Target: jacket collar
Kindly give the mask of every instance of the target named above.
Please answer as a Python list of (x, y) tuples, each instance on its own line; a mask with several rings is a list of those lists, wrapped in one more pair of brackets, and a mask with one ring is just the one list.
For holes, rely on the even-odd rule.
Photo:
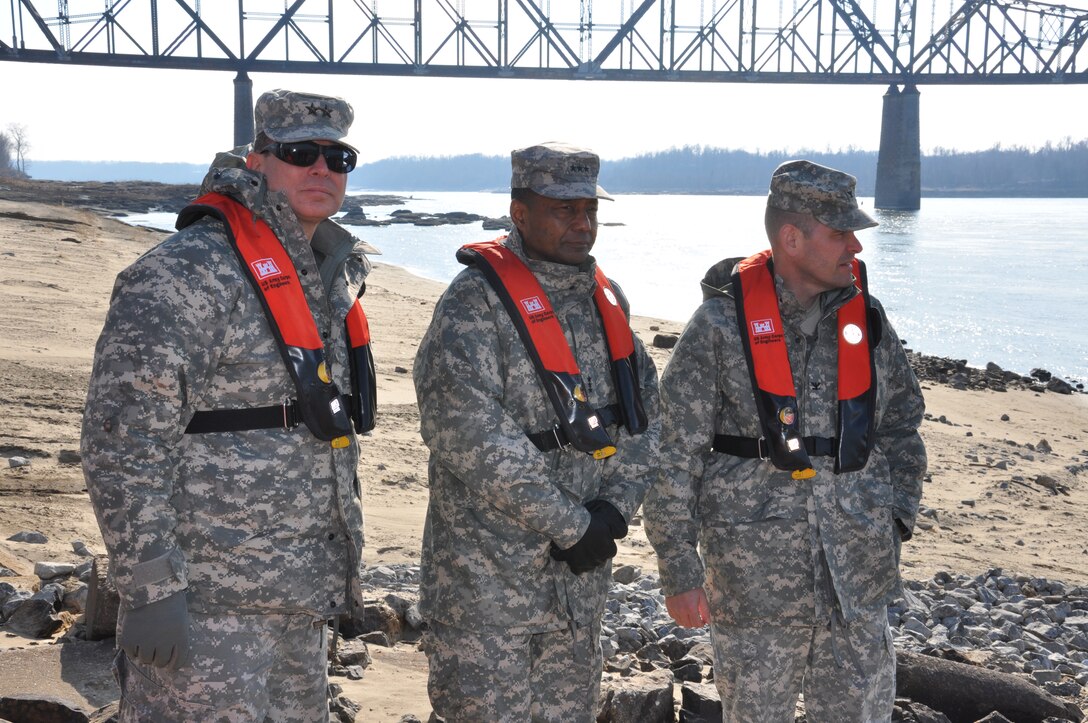
[(524, 240), (515, 226), (509, 234), (505, 243), (528, 267), (532, 271), (554, 305), (572, 301), (577, 301), (590, 297), (596, 289), (596, 261), (591, 255), (583, 265), (574, 266), (529, 258), (525, 252)]

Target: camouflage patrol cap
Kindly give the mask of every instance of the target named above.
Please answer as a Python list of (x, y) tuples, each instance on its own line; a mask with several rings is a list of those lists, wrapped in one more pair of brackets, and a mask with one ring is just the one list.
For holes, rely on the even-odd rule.
[(267, 138), (279, 142), (318, 140), (336, 141), (357, 151), (344, 140), (353, 121), (354, 115), (351, 105), (342, 98), (277, 89), (263, 93), (256, 102), (254, 111), (255, 139), (263, 132)]
[(812, 215), (820, 223), (840, 231), (854, 231), (877, 226), (878, 222), (859, 208), (855, 194), (856, 178), (846, 173), (805, 160), (794, 160), (781, 164), (772, 175), (767, 202), (769, 207), (787, 211)]
[(597, 183), (600, 164), (599, 156), (590, 150), (558, 142), (548, 142), (525, 148), (514, 150), (511, 155), (512, 168), (511, 189), (526, 188), (546, 197), (557, 199), (576, 199), (597, 198), (613, 200)]

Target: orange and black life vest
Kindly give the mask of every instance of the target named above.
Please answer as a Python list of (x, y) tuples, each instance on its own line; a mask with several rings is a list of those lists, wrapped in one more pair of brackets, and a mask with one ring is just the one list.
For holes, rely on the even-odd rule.
[(330, 376), (324, 345), (306, 299), (294, 264), (271, 228), (239, 203), (222, 194), (210, 193), (197, 199), (179, 214), (177, 226), (180, 230), (207, 215), (223, 220), (227, 235), (256, 291), (297, 392), (297, 400), (273, 407), (198, 411), (186, 429), (186, 434), (297, 426), (300, 421), (319, 439), (331, 441), (334, 447), (348, 447), (352, 425), (359, 434), (374, 427), (376, 382), (367, 321), (360, 302), (357, 298), (345, 319), (351, 369), (352, 395), (342, 395)]
[(738, 323), (751, 378), (763, 436), (757, 440), (720, 435), (715, 437), (714, 450), (744, 456), (769, 458), (777, 468), (792, 471), (795, 478), (802, 479), (814, 474), (809, 455), (826, 455), (835, 457), (835, 473), (854, 471), (865, 466), (872, 447), (876, 388), (873, 349), (879, 340), (879, 331), (870, 326), (872, 315), (864, 264), (855, 259), (853, 265), (855, 285), (859, 292), (837, 311), (837, 373), (838, 417), (836, 438), (802, 437), (800, 415), (776, 291), (770, 249), (740, 261), (732, 278)]
[(615, 452), (614, 442), (605, 427), (610, 423), (622, 422), (630, 434), (642, 433), (647, 425), (638, 377), (633, 335), (627, 318), (610, 283), (598, 266), (596, 270), (594, 299), (602, 320), (610, 356), (614, 383), (619, 401), (617, 410), (611, 407), (596, 411), (589, 405), (579, 368), (547, 295), (530, 269), (517, 255), (501, 243), (505, 236), (492, 241), (465, 245), (456, 254), (460, 262), (479, 269), (502, 301), (514, 324), (558, 417), (558, 427), (544, 432), (528, 433), (529, 438), (543, 451), (568, 444), (599, 459), (609, 456)]

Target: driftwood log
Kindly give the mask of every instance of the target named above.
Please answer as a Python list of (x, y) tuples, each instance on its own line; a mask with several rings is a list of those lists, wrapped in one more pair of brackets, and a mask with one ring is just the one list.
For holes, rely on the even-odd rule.
[(947, 660), (938, 657), (897, 650), (896, 690), (898, 696), (911, 699), (943, 713), (954, 723), (973, 723), (994, 712), (999, 713), (1015, 723), (1041, 723), (1048, 717), (1080, 722), (1084, 717), (1075, 707), (1050, 694), (1023, 678), (979, 666)]
[(91, 575), (88, 584), (88, 595), (85, 607), (85, 635), (88, 640), (97, 640), (114, 636), (117, 623), (119, 607), (119, 596), (108, 575), (109, 570), (108, 558), (104, 556), (96, 556), (92, 564)]

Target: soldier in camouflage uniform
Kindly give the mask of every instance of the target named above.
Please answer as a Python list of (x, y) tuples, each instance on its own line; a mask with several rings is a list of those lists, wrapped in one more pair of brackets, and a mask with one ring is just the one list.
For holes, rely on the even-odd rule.
[[(86, 482), (110, 558), (110, 572), (121, 598), (115, 671), (121, 688), (121, 721), (327, 721), (327, 620), (361, 606), (362, 506), (356, 470), (359, 451), (354, 433), (336, 446), (287, 418), (298, 394), (259, 298), (220, 218), (189, 216), (190, 223), (119, 273), (95, 357), (82, 429), (82, 453)], [(270, 90), (255, 105), (255, 143), (218, 155), (201, 188), (240, 202), (243, 216), (265, 221), (295, 267), (309, 313), (325, 342), (327, 372), (340, 390), (350, 389), (344, 319), (361, 290), (370, 266), (357, 239), (328, 218), (339, 210), (357, 153), (342, 141), (354, 117), (350, 105), (340, 98)], [(267, 412), (280, 420), (240, 430), (193, 433), (192, 419), (222, 412)]]
[[(779, 409), (781, 418), (762, 422), (747, 329), (738, 324), (739, 307), (748, 310), (748, 286), (739, 305), (734, 278), (741, 275), (742, 259), (727, 259), (710, 268), (702, 283), (705, 299), (688, 324), (662, 376), (662, 478), (648, 494), (645, 505), (646, 531), (657, 553), (668, 610), (678, 623), (694, 628), (710, 622), (715, 654), (715, 681), (723, 702), (723, 721), (793, 722), (798, 693), (803, 692), (809, 722), (889, 721), (894, 698), (894, 655), (885, 606), (899, 591), (898, 561), (901, 541), (910, 538), (921, 495), (927, 457), (918, 430), (925, 406), (901, 343), (878, 302), (865, 309), (869, 349), (861, 369), (871, 360), (872, 398), (861, 419), (869, 418), (868, 445), (850, 472), (839, 437), (858, 436), (841, 414), (838, 337), (847, 345), (862, 342), (866, 323), (842, 326), (838, 315), (858, 293), (851, 264), (862, 248), (854, 232), (877, 224), (856, 205), (854, 177), (804, 160), (780, 165), (772, 177), (765, 216), (772, 260), (765, 266), (767, 297), (780, 313), (783, 372), (796, 395)], [(809, 464), (778, 466), (767, 429), (793, 427)], [(772, 331), (769, 315), (746, 316), (753, 333)]]
[[(614, 454), (598, 459), (562, 440), (556, 413), (511, 313), (478, 265), (460, 272), (440, 299), (413, 366), (423, 438), (429, 449), (429, 503), (423, 540), (420, 609), (429, 626), (424, 641), (430, 667), (429, 694), (435, 714), (449, 723), (489, 721), (589, 722), (596, 719), (602, 662), (599, 638), (605, 597), (611, 581), (611, 559), (650, 483), (658, 441), (656, 369), (637, 337), (633, 339), (634, 380), (649, 423), (636, 435), (617, 416), (602, 420), (615, 446)], [(521, 304), (537, 304), (545, 294), (562, 326), (558, 345), (573, 351), (589, 405), (599, 410), (618, 403), (617, 386), (602, 325), (601, 306), (594, 304), (596, 263), (590, 252), (596, 238), (598, 198), (609, 198), (597, 184), (599, 157), (586, 150), (552, 142), (512, 152), (512, 231), (497, 246), (522, 269), (526, 266), (541, 289)], [(622, 305), (620, 324), (630, 345), (626, 303), (612, 298), (612, 306)]]

